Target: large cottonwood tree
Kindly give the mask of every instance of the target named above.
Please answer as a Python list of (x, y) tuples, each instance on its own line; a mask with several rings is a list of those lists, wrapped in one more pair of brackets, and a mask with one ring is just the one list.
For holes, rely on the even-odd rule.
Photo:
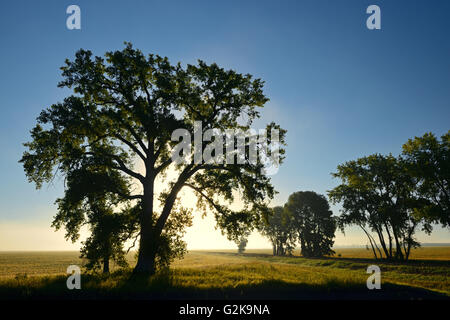
[[(39, 188), (57, 174), (65, 177), (73, 171), (81, 169), (91, 171), (97, 167), (111, 175), (120, 174), (126, 182), (119, 187), (105, 186), (111, 192), (116, 194), (125, 202), (137, 202), (142, 208), (139, 217), (139, 252), (135, 273), (151, 274), (155, 272), (155, 263), (163, 232), (181, 188), (190, 188), (197, 193), (200, 207), (214, 211), (217, 223), (231, 239), (235, 239), (266, 210), (266, 200), (271, 198), (275, 191), (265, 170), (263, 161), (230, 164), (193, 161), (195, 147), (183, 162), (174, 164), (170, 153), (178, 142), (171, 139), (173, 131), (180, 128), (193, 132), (195, 121), (202, 121), (202, 136), (209, 129), (215, 128), (223, 132), (228, 129), (248, 130), (259, 113), (258, 108), (263, 107), (268, 100), (263, 91), (263, 81), (258, 79), (200, 61), (195, 65), (173, 65), (165, 58), (151, 54), (147, 56), (128, 43), (123, 50), (105, 53), (105, 57), (93, 57), (91, 51), (80, 49), (72, 62), (68, 60), (62, 68), (63, 79), (58, 86), (73, 89), (74, 94), (43, 111), (37, 120), (37, 125), (31, 131), (32, 141), (25, 144), (27, 148), (21, 160), (28, 178)], [(172, 167), (177, 173), (176, 179), (167, 183), (167, 189), (156, 195), (155, 179), (167, 172)], [(241, 210), (231, 210), (227, 202), (232, 202), (238, 191), (243, 204)], [(272, 122), (267, 127), (268, 131), (279, 129), (280, 146), (284, 144), (285, 131)], [(262, 144), (257, 145), (258, 151), (269, 156), (273, 152)], [(211, 152), (206, 141), (200, 144), (201, 153)], [(142, 163), (143, 173), (135, 168), (136, 161)], [(251, 149), (250, 143), (244, 148), (247, 159)], [(284, 149), (279, 149), (279, 164), (283, 160)], [(162, 208), (158, 211), (156, 200), (161, 200)], [(265, 141), (269, 144), (271, 140), (269, 136)]]

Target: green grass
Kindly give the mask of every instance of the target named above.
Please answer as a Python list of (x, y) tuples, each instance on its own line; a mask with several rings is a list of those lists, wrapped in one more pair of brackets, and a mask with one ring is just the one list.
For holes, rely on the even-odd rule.
[(77, 264), (78, 265), (83, 264), (79, 256), (79, 252), (74, 251), (52, 252), (25, 252), (0, 252), (0, 279), (7, 277), (13, 277), (18, 274), (37, 275), (45, 275), (60, 274), (64, 273), (69, 265)]
[[(434, 248), (422, 248), (414, 254), (416, 259), (404, 264), (376, 261), (365, 255), (364, 249), (341, 249), (341, 257), (310, 259), (296, 256), (292, 257), (272, 257), (269, 250), (250, 250), (242, 255), (229, 251), (190, 251), (183, 260), (176, 261), (169, 271), (162, 272), (148, 279), (130, 282), (130, 270), (115, 271), (110, 277), (82, 274), (82, 290), (67, 290), (65, 270), (69, 264), (83, 264), (75, 252), (30, 253), (0, 253), (0, 298), (57, 298), (84, 299), (88, 298), (187, 299), (364, 299), (405, 299), (450, 298), (450, 259), (450, 247)], [(382, 290), (370, 290), (366, 288), (367, 275), (366, 270), (369, 264), (377, 264), (382, 270)]]

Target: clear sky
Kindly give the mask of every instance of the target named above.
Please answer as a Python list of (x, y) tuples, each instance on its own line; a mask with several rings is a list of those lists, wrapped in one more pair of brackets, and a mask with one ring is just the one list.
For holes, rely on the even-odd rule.
[[(97, 56), (111, 50), (122, 49), (124, 41), (129, 41), (144, 52), (167, 56), (172, 62), (193, 63), (199, 58), (244, 73), (250, 73), (265, 80), (265, 92), (270, 99), (257, 126), (275, 119), (287, 131), (287, 160), (272, 180), (279, 193), (273, 204), (283, 204), (293, 191), (312, 190), (324, 194), (338, 183), (330, 175), (339, 163), (376, 152), (398, 154), (407, 139), (431, 131), (440, 136), (450, 128), (450, 22), (450, 1), (364, 1), (360, 0), (320, 1), (99, 1), (19, 1), (1, 1), (0, 8), (0, 33), (1, 37), (0, 66), (1, 113), (0, 122), (1, 149), (0, 166), (0, 250), (46, 249), (50, 250), (77, 248), (64, 241), (62, 233), (54, 233), (50, 227), (56, 209), (52, 202), (63, 193), (60, 180), (40, 190), (29, 184), (18, 161), (24, 150), (22, 143), (29, 140), (29, 131), (35, 124), (35, 119), (41, 110), (63, 99), (69, 92), (55, 87), (61, 78), (59, 67), (80, 48), (91, 49)], [(211, 217), (203, 220), (197, 217), (186, 237), (189, 248), (235, 248), (215, 230)], [(81, 30), (67, 30), (66, 25), (66, 9), (71, 3), (81, 7)], [(366, 25), (366, 7), (376, 3), (381, 9), (381, 30), (367, 30)], [(355, 229), (349, 229), (345, 236), (337, 232), (336, 245), (365, 244), (367, 240)], [(437, 228), (431, 237), (419, 233), (419, 240), (426, 242), (450, 242), (450, 231)], [(257, 235), (252, 235), (248, 247), (269, 247), (269, 243)], [(332, 207), (337, 215), (338, 207)]]

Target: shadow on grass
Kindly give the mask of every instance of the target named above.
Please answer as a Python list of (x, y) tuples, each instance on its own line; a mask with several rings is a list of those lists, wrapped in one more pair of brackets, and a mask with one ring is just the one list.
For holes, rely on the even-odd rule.
[(448, 296), (429, 290), (408, 286), (385, 283), (380, 290), (368, 290), (364, 285), (348, 285), (333, 280), (321, 285), (299, 284), (294, 284), (276, 280), (264, 280), (257, 284), (250, 284), (219, 288), (205, 288), (176, 284), (170, 272), (161, 273), (149, 278), (142, 278), (129, 281), (129, 272), (117, 272), (109, 277), (94, 275), (83, 275), (82, 280), (82, 288), (78, 290), (67, 290), (66, 285), (66, 276), (43, 277), (39, 278), (14, 279), (0, 282), (0, 300), (32, 299), (37, 300), (94, 300), (98, 299), (167, 300), (202, 299), (227, 300), (237, 300), (241, 299), (250, 300), (393, 300), (450, 299)]

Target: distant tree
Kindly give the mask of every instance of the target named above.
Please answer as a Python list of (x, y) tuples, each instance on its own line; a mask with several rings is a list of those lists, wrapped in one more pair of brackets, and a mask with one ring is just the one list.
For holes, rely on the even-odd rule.
[[(338, 166), (337, 172), (332, 174), (343, 183), (329, 192), (329, 197), (333, 202), (342, 204), (342, 213), (339, 217), (338, 222), (339, 227), (343, 232), (346, 225), (357, 225), (364, 231), (368, 238), (375, 258), (385, 257), (389, 259), (408, 260), (411, 249), (420, 245), (414, 238), (417, 228), (421, 225), (423, 230), (430, 233), (432, 226), (414, 213), (423, 207), (424, 201), (417, 194), (416, 180), (409, 174), (406, 162), (401, 158), (396, 158), (391, 155), (387, 156), (376, 154), (370, 156), (347, 162)], [(371, 232), (375, 233), (374, 237)]]
[(268, 238), (271, 242), (273, 247), (273, 255), (282, 255), (291, 254), (295, 246), (295, 231), (291, 222), (290, 217), (286, 212), (283, 207), (277, 206), (272, 209), (272, 212), (263, 219), (258, 227), (259, 232), (264, 236)]
[(251, 229), (247, 229), (249, 230), (244, 231), (242, 235), (241, 234), (239, 238), (237, 238), (236, 243), (238, 247), (238, 253), (242, 254), (245, 250), (248, 242), (248, 238), (250, 235), (252, 230)]
[(333, 247), (336, 227), (336, 223), (329, 206), (328, 202), (324, 196), (311, 191), (300, 191), (290, 195), (288, 201), (285, 206), (285, 210), (290, 215), (293, 227), (297, 233), (301, 248), (301, 254), (306, 257), (320, 257), (326, 255), (334, 254)]
[(449, 131), (441, 137), (440, 142), (433, 133), (426, 133), (421, 137), (417, 137), (410, 139), (403, 146), (403, 155), (406, 159), (409, 171), (416, 180), (417, 190), (421, 197), (429, 201), (422, 209), (418, 211), (418, 214), (432, 222), (440, 223), (445, 227), (450, 227), (450, 131)]
[(248, 239), (246, 238), (242, 238), (239, 243), (238, 246), (238, 253), (243, 254), (245, 250), (248, 242)]
[[(235, 239), (246, 228), (257, 221), (275, 191), (264, 169), (267, 163), (259, 160), (255, 164), (247, 161), (243, 164), (214, 163), (195, 161), (194, 154), (215, 154), (206, 141), (185, 150), (184, 162), (175, 162), (171, 156), (179, 141), (172, 141), (172, 135), (175, 129), (184, 129), (192, 133), (196, 122), (202, 122), (201, 137), (215, 128), (224, 133), (219, 140), (226, 141), (228, 129), (248, 130), (253, 122), (259, 115), (257, 108), (263, 107), (268, 100), (263, 93), (263, 81), (201, 61), (196, 65), (171, 65), (168, 60), (157, 55), (145, 55), (128, 43), (122, 51), (106, 52), (105, 57), (93, 57), (91, 51), (80, 49), (72, 62), (68, 60), (62, 68), (63, 79), (58, 86), (73, 89), (75, 94), (43, 111), (37, 119), (37, 124), (31, 131), (32, 141), (25, 144), (27, 149), (21, 158), (27, 177), (39, 188), (59, 173), (66, 178), (76, 168), (93, 172), (98, 166), (109, 174), (121, 175), (126, 187), (109, 191), (120, 197), (120, 207), (129, 202), (139, 202), (141, 210), (138, 218), (139, 230), (139, 251), (134, 273), (149, 275), (155, 272), (160, 248), (164, 243), (164, 232), (181, 188), (191, 188), (198, 194), (200, 208), (213, 210), (218, 225), (231, 239)], [(276, 165), (282, 162), (285, 130), (271, 122), (266, 130), (279, 129), (280, 161), (273, 161), (270, 148), (266, 148), (269, 138), (256, 145), (257, 153), (266, 155), (268, 161)], [(166, 173), (171, 167), (176, 173), (176, 179), (166, 183), (167, 188), (159, 194), (155, 191), (155, 180)], [(240, 191), (244, 205), (242, 210), (234, 211), (221, 201), (232, 202), (234, 189)], [(134, 168), (137, 160), (144, 167), (143, 174)], [(246, 143), (245, 158), (249, 157), (250, 143)], [(163, 205), (161, 211), (156, 214), (157, 200)], [(80, 213), (70, 212), (75, 221)], [(225, 153), (227, 157), (236, 155)]]

